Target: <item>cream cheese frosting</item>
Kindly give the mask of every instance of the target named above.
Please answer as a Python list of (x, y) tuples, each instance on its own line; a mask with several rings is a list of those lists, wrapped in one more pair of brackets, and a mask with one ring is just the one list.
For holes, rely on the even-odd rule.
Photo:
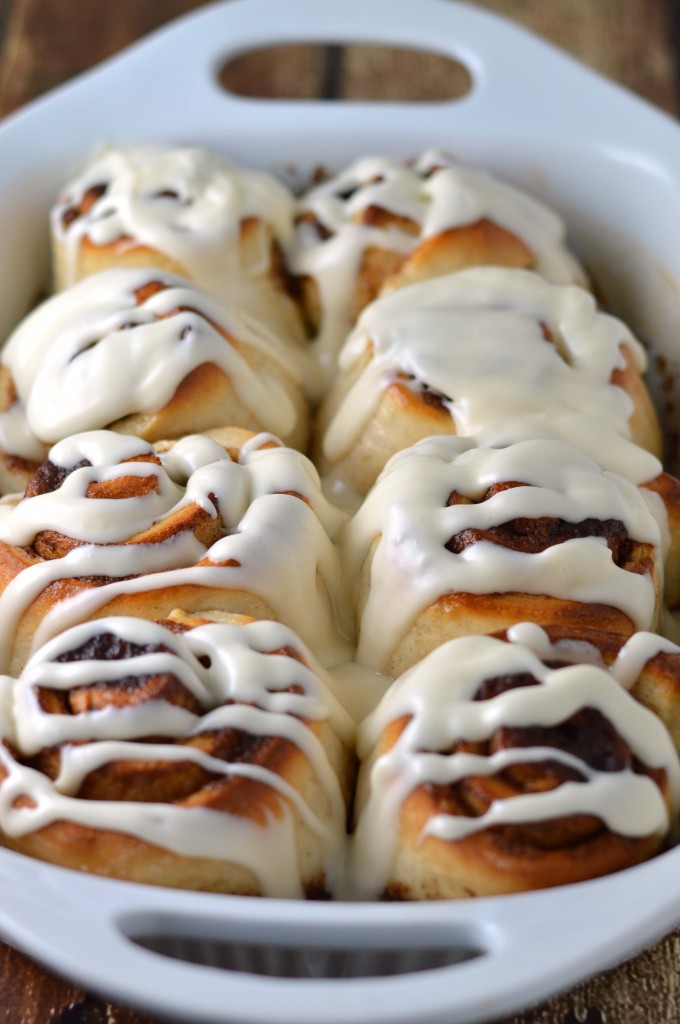
[[(75, 284), (78, 247), (86, 237), (96, 246), (107, 246), (122, 239), (164, 253), (184, 268), (186, 275), (210, 291), (225, 295), (234, 287), (233, 299), (237, 297), (240, 272), (237, 244), (241, 221), (250, 217), (263, 220), (282, 244), (292, 236), (294, 200), (288, 189), (274, 176), (237, 166), (215, 152), (199, 147), (138, 146), (119, 147), (103, 146), (65, 190), (52, 210), (52, 229), (58, 241), (66, 247), (68, 272), (65, 284)], [(86, 212), (71, 220), (63, 215), (92, 188), (99, 193)], [(269, 255), (263, 239), (262, 261), (265, 265)]]
[[(352, 324), (352, 299), (363, 255), (372, 245), (407, 257), (422, 242), (451, 229), (489, 219), (523, 241), (533, 253), (535, 270), (558, 284), (585, 283), (586, 276), (566, 246), (564, 224), (557, 214), (524, 192), (481, 171), (464, 166), (446, 153), (428, 150), (411, 166), (390, 158), (370, 156), (359, 159), (337, 175), (304, 193), (298, 204), (298, 214), (310, 215), (323, 230), (321, 234), (303, 219), (286, 253), (294, 273), (311, 276), (319, 288), (322, 316), (322, 324), (315, 345), (328, 372), (332, 374), (335, 356)], [(375, 225), (364, 215), (372, 206), (410, 222), (412, 230), (408, 232), (391, 223), (385, 228)]]
[(508, 428), (550, 432), (578, 445), (604, 465), (641, 483), (659, 474), (659, 460), (631, 441), (632, 400), (625, 390), (611, 382), (612, 373), (626, 366), (625, 348), (640, 373), (646, 366), (645, 352), (622, 321), (599, 311), (591, 294), (575, 286), (558, 287), (529, 271), (487, 267), (470, 269), (409, 286), (372, 303), (364, 311), (339, 356), (340, 378), (348, 383), (334, 404), (321, 450), (331, 467), (346, 457), (365, 430), (387, 387), (405, 374), (440, 394), (451, 417), (451, 432), (466, 435)]

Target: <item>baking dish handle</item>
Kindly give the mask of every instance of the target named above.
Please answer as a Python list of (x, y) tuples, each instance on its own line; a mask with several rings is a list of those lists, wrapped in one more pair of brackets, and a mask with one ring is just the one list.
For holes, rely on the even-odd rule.
[[(454, 148), (457, 133), (470, 145), (506, 147), (530, 160), (537, 139), (542, 140), (537, 162), (552, 143), (567, 162), (587, 147), (635, 167), (642, 161), (667, 185), (680, 183), (680, 133), (674, 120), (507, 19), (451, 0), (290, 0), (227, 0), (185, 15), (13, 115), (2, 127), (17, 156), (11, 167), (0, 167), (0, 189), (26, 178), (39, 137), (41, 151), (60, 183), (64, 163), (82, 159), (82, 135), (101, 138), (100, 121), (117, 127), (107, 141), (149, 142), (148, 119), (129, 116), (147, 96), (154, 110), (154, 141), (214, 143), (220, 137), (232, 155), (271, 165), (272, 123), (285, 124), (289, 152), (308, 152), (310, 113), (323, 107), (325, 161), (346, 161), (346, 138), (353, 139), (353, 152), (372, 151), (377, 144), (386, 151), (400, 151), (406, 126), (412, 146)], [(443, 102), (413, 103), (264, 100), (234, 95), (221, 87), (218, 74), (226, 62), (246, 52), (276, 44), (299, 43), (369, 43), (435, 52), (459, 60), (470, 73), (472, 87), (463, 97)], [(177, 139), (176, 111), (178, 104), (192, 109), (192, 139)], [(73, 97), (86, 85), (90, 104), (76, 119), (71, 116)], [(233, 153), (229, 127), (238, 124), (238, 145)], [(644, 116), (633, 117), (636, 106)]]
[(634, 145), (637, 152), (646, 147), (638, 124), (633, 135), (628, 133), (631, 101), (645, 107), (646, 132), (652, 133), (657, 154), (660, 146), (659, 131), (666, 131), (674, 158), (678, 155), (677, 127), (671, 119), (514, 23), (488, 12), (450, 0), (342, 0), (287, 0), (231, 0), (182, 17), (131, 47), (101, 69), (117, 73), (122, 91), (119, 101), (124, 105), (147, 89), (167, 93), (169, 126), (172, 122), (173, 92), (186, 89), (195, 99), (197, 124), (228, 123), (229, 110), (246, 105), (252, 134), (268, 130), (273, 102), (293, 133), (305, 130), (310, 101), (257, 100), (227, 93), (218, 82), (219, 69), (229, 60), (251, 50), (284, 43), (370, 43), (398, 46), (438, 53), (459, 60), (471, 74), (472, 87), (464, 97), (443, 103), (326, 103), (325, 115), (332, 130), (350, 129), (354, 137), (375, 127), (377, 106), (382, 125), (398, 129), (406, 112), (417, 119), (419, 134), (440, 137), (444, 110), (450, 110), (451, 128), (484, 126), (484, 132), (508, 135), (513, 126), (513, 111), (522, 110), (533, 137), (590, 140), (601, 146)]
[[(12, 942), (88, 988), (149, 1011), (198, 1024), (323, 1024), (447, 1024), (453, 1015), (458, 1022), (480, 1021), (516, 1010), (640, 950), (672, 925), (680, 908), (666, 894), (677, 890), (677, 856), (673, 852), (617, 875), (573, 887), (573, 897), (566, 888), (491, 899), (429, 904), (333, 904), (241, 898), (165, 890), (82, 875), (0, 850), (0, 931), (7, 930)], [(623, 906), (630, 927), (621, 930), (620, 915)], [(83, 913), (87, 915), (88, 929), (80, 929)]]

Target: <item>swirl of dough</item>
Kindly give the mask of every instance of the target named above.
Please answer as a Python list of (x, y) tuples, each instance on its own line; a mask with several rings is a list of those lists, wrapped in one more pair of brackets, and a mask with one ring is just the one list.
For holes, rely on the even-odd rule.
[(344, 518), (321, 494), (318, 476), (308, 458), (263, 434), (246, 440), (234, 460), (217, 441), (197, 434), (156, 450), (146, 441), (105, 430), (72, 436), (53, 447), (50, 458), (29, 483), (25, 494), (0, 503), (0, 618), (3, 640), (2, 656), (10, 671), (17, 672), (35, 643), (89, 617), (116, 613), (158, 618), (180, 603), (190, 611), (212, 607), (286, 621), (328, 659), (337, 655), (339, 641), (331, 601), (339, 583), (339, 559), (332, 539)]
[(10, 694), (4, 696), (0, 756), (0, 829), (5, 843), (20, 851), (70, 867), (155, 884), (279, 896), (319, 895), (336, 885), (344, 852), (346, 803), (351, 777), (352, 725), (330, 691), (326, 675), (294, 633), (279, 624), (230, 615), (218, 624), (175, 613), (164, 623), (114, 617), (78, 626), (40, 648), (16, 680), (5, 681)]
[(359, 730), (358, 749), (362, 762), (353, 872), (354, 881), (363, 893), (413, 899), (485, 895), (546, 887), (590, 878), (634, 864), (654, 854), (676, 826), (680, 795), (680, 762), (670, 737), (660, 720), (640, 704), (605, 670), (593, 664), (546, 663), (527, 647), (486, 636), (470, 636), (445, 643), (397, 681)]
[(106, 428), (132, 433), (152, 441), (229, 425), (273, 432), (298, 448), (305, 445), (308, 428), (307, 406), (300, 389), (302, 372), (281, 342), (249, 317), (225, 306), (184, 280), (156, 269), (115, 269), (98, 274), (47, 300), (20, 323), (3, 349), (0, 365), (5, 400), (0, 418), (0, 446), (8, 456), (36, 457), (36, 451), (75, 433)]
[(535, 624), (523, 622), (514, 625), (497, 635), (509, 642), (523, 644), (543, 660), (570, 664), (591, 663), (607, 669), (613, 677), (642, 704), (650, 709), (665, 725), (674, 743), (676, 750), (680, 751), (680, 646), (665, 636), (642, 630), (631, 635), (622, 635), (580, 623), (570, 625), (552, 624), (541, 628)]
[(598, 623), (599, 628), (628, 634), (637, 629), (656, 629), (659, 622), (666, 542), (663, 524), (641, 490), (624, 478), (603, 470), (577, 448), (564, 442), (536, 438), (497, 448), (476, 446), (472, 438), (432, 437), (396, 455), (341, 535), (345, 569), (347, 618), (355, 623), (358, 643), (357, 660), (373, 670), (396, 676), (444, 640), (466, 633), (490, 633), (518, 621)]

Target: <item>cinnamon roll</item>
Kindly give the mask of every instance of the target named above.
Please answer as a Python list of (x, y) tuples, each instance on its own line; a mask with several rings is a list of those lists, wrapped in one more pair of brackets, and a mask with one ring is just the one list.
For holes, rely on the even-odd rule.
[(609, 468), (634, 476), (639, 484), (659, 474), (657, 458), (661, 451), (661, 433), (656, 413), (641, 375), (646, 365), (645, 353), (624, 323), (599, 311), (591, 294), (580, 288), (553, 285), (530, 271), (484, 267), (470, 269), (405, 288), (368, 306), (340, 354), (338, 376), (321, 409), (316, 459), (322, 474), (364, 495), (390, 456), (423, 437), (435, 434), (477, 435), (484, 430), (504, 431), (508, 426), (537, 434), (547, 431), (579, 445)]
[(374, 713), (359, 727), (358, 748), (362, 761), (353, 866), (353, 881), (360, 895), (410, 899), (480, 896), (544, 888), (597, 877), (635, 864), (655, 854), (676, 830), (680, 793), (680, 763), (671, 739), (659, 719), (630, 696), (606, 671), (594, 665), (546, 663), (527, 647), (491, 637), (460, 637), (437, 649), (394, 684)]
[(575, 446), (539, 438), (497, 448), (479, 447), (469, 438), (433, 437), (395, 456), (342, 534), (348, 627), (355, 623), (358, 661), (369, 668), (395, 677), (447, 639), (466, 634), (490, 633), (526, 619), (541, 624), (587, 625), (626, 635), (638, 630), (658, 630), (661, 612), (666, 533), (641, 489), (624, 478), (603, 470)]
[(519, 643), (530, 649), (545, 662), (565, 664), (594, 664), (605, 670), (637, 700), (652, 711), (665, 725), (676, 748), (680, 753), (680, 646), (672, 640), (654, 633), (642, 631), (627, 636), (580, 624), (570, 626), (560, 625), (549, 625), (542, 628), (533, 623), (519, 623), (495, 635), (509, 642)]
[[(44, 459), (48, 446), (74, 433), (107, 427), (154, 441), (228, 425), (273, 432), (295, 447), (305, 447), (308, 431), (308, 409), (301, 390), (302, 372), (283, 345), (256, 322), (227, 307), (182, 279), (156, 269), (117, 269), (95, 275), (52, 297), (34, 311), (14, 330), (0, 356), (0, 446), (5, 456), (4, 490), (22, 489), (32, 469)], [(16, 466), (17, 456), (25, 462)]]
[(273, 176), (239, 167), (211, 151), (196, 147), (141, 146), (100, 149), (63, 191), (51, 211), (55, 286), (59, 291), (86, 276), (111, 267), (158, 267), (187, 278), (227, 303), (251, 313), (275, 332), (298, 344), (305, 339), (302, 318), (292, 293), (282, 250), (293, 232), (294, 198), (287, 188)]
[(299, 200), (295, 238), (288, 259), (297, 276), (305, 313), (320, 356), (331, 376), (337, 352), (361, 310), (381, 293), (471, 266), (488, 264), (533, 269), (557, 283), (586, 283), (585, 274), (565, 244), (565, 228), (558, 215), (527, 194), (476, 169), (465, 167), (443, 152), (428, 151), (410, 166), (390, 158), (363, 157), (332, 178), (308, 190)]
[(293, 632), (276, 622), (234, 617), (232, 621), (204, 624), (181, 613), (163, 624), (117, 616), (76, 626), (41, 648), (16, 679), (5, 678), (0, 719), (0, 840), (13, 849), (62, 866), (144, 883), (231, 893), (285, 897), (328, 896), (338, 882), (346, 840), (346, 809), (353, 773), (352, 724), (332, 694), (325, 672)]
[(195, 434), (157, 452), (148, 442), (131, 436), (101, 431), (81, 434), (58, 443), (30, 481), (24, 493), (0, 502), (0, 657), (7, 672), (18, 673), (33, 646), (73, 624), (106, 614), (128, 614), (156, 620), (178, 605), (190, 612), (213, 608), (285, 621), (327, 661), (343, 654), (335, 624), (332, 599), (339, 583), (339, 559), (332, 539), (344, 516), (323, 498), (314, 466), (303, 455), (276, 442), (270, 435), (257, 435), (243, 445), (235, 462), (215, 440)]

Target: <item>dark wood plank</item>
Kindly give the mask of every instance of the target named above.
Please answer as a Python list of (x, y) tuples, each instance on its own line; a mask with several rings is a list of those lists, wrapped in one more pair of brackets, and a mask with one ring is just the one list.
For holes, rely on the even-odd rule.
[(397, 47), (384, 47), (373, 45), (353, 45), (349, 46), (309, 44), (276, 46), (241, 55), (225, 66), (220, 77), (225, 88), (237, 93), (260, 98), (328, 99), (408, 102), (414, 100), (423, 102), (450, 99), (462, 95), (469, 89), (471, 77), (461, 64), (445, 56)]
[[(204, 5), (208, 0), (166, 0), (162, 5), (152, 0), (121, 0), (107, 5), (95, 0), (0, 0), (0, 116), (5, 114), (71, 76), (91, 66), (168, 20)], [(673, 20), (677, 0), (597, 0), (596, 5), (577, 0), (478, 0), (477, 6), (505, 14), (672, 113), (680, 113), (673, 46)], [(360, 98), (363, 88), (374, 94), (392, 75), (394, 88), (404, 89), (407, 82), (416, 97), (436, 87), (436, 61), (425, 76), (403, 67), (403, 54), (378, 61), (363, 48), (344, 62), (343, 96)], [(310, 94), (318, 73), (304, 63), (275, 64), (260, 70), (274, 88)], [(244, 81), (245, 92), (254, 87)]]
[(151, 1018), (88, 994), (80, 988), (57, 978), (29, 959), (7, 946), (0, 946), (0, 1024), (154, 1024)]
[(161, 4), (147, 0), (116, 0), (110, 4), (97, 0), (11, 0), (1, 0), (8, 9), (0, 68), (0, 117), (5, 115), (27, 101), (115, 53), (136, 39), (175, 17), (204, 5), (209, 0), (166, 0)]

